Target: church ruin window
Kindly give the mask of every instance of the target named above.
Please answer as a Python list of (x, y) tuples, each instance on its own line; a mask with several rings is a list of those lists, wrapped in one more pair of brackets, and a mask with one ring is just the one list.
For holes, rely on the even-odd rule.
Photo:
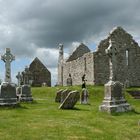
[(127, 49), (125, 53), (126, 59), (126, 64), (128, 67), (129, 63), (129, 51)]

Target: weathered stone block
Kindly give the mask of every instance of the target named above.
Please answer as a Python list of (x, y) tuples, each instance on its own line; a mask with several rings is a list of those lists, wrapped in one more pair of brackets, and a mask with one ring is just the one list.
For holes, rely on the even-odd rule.
[(80, 97), (80, 93), (77, 91), (71, 91), (62, 103), (59, 107), (59, 109), (72, 109), (79, 99)]

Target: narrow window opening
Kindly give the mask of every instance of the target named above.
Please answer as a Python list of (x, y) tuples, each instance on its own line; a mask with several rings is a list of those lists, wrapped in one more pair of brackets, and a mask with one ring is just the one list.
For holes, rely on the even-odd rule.
[(128, 67), (129, 63), (129, 52), (130, 51), (126, 50), (126, 64)]

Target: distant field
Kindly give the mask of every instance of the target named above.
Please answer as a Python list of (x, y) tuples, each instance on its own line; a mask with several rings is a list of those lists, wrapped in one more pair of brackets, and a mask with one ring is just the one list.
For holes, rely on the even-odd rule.
[[(137, 124), (140, 120), (140, 100), (133, 99), (131, 96), (126, 93), (126, 97), (128, 101), (132, 106), (136, 110), (131, 112), (123, 113), (119, 113), (111, 115), (106, 113), (99, 112), (98, 108), (101, 103), (104, 96), (103, 87), (101, 86), (96, 87), (94, 86), (87, 86), (90, 94), (90, 105), (80, 105), (79, 102), (76, 104), (75, 109), (71, 110), (58, 110), (59, 104), (54, 102), (55, 94), (60, 87), (46, 88), (48, 87), (38, 88), (32, 88), (32, 93), (35, 100), (33, 103), (23, 103), (18, 107), (13, 108), (11, 107), (0, 107), (0, 140), (140, 140), (140, 125)], [(81, 87), (73, 87), (73, 89), (81, 90)]]

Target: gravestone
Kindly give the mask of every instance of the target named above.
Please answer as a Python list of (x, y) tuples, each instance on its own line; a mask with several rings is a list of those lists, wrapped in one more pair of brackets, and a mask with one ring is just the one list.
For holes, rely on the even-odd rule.
[(76, 104), (80, 97), (80, 93), (77, 91), (71, 91), (62, 103), (59, 107), (59, 109), (73, 109), (74, 105)]
[(64, 90), (62, 89), (60, 89), (60, 90), (56, 92), (55, 102), (61, 102), (61, 95)]
[(30, 72), (28, 67), (25, 67), (25, 69), (22, 73), (23, 85), (21, 85), (21, 101), (26, 102), (32, 102), (33, 101), (32, 92), (31, 94), (30, 80), (29, 81), (30, 78), (29, 77), (31, 76), (31, 72)]
[(2, 82), (2, 84), (0, 86), (0, 105), (16, 105), (17, 103), (16, 91), (15, 84), (13, 84), (6, 82)]
[(106, 50), (107, 55), (108, 53), (109, 59), (110, 69), (110, 73), (109, 82), (105, 84), (104, 89), (105, 94), (104, 99), (102, 103), (99, 107), (99, 110), (102, 111), (110, 113), (115, 112), (123, 112), (131, 110), (131, 107), (130, 106), (125, 99), (125, 97), (123, 91), (123, 84), (118, 81), (116, 81), (115, 70), (116, 72), (116, 56), (118, 52), (117, 53), (117, 49), (113, 46), (112, 42), (113, 43), (110, 39), (110, 44), (108, 48)]
[(80, 103), (83, 104), (88, 104), (88, 95), (89, 97), (88, 90), (85, 88), (83, 88), (80, 96)]
[(11, 82), (11, 63), (14, 59), (15, 61), (15, 56), (12, 55), (10, 51), (10, 48), (6, 48), (6, 52), (5, 54), (1, 56), (1, 58), (5, 63), (5, 82), (2, 82), (0, 86), (0, 105), (16, 105), (17, 103), (16, 90), (16, 86), (15, 84)]
[(31, 89), (30, 85), (22, 85), (21, 88), (21, 101), (26, 102), (32, 102), (33, 100), (32, 94), (31, 93)]
[(61, 96), (61, 103), (64, 101), (67, 96), (68, 96), (69, 92), (70, 92), (72, 91), (68, 89), (64, 89), (66, 90), (62, 91)]

